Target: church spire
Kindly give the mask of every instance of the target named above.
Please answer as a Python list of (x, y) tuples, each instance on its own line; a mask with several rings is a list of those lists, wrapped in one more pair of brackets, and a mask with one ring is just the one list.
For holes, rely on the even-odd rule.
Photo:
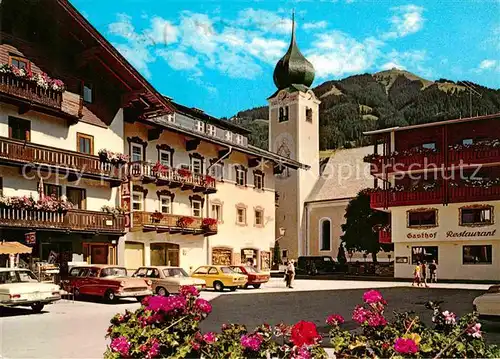
[(275, 68), (273, 77), (275, 85), (280, 90), (291, 86), (292, 85), (303, 85), (307, 87), (310, 87), (314, 79), (315, 73), (313, 65), (302, 55), (296, 43), (295, 26), (295, 13), (293, 10), (292, 15), (292, 31), (290, 44), (287, 52), (278, 62)]

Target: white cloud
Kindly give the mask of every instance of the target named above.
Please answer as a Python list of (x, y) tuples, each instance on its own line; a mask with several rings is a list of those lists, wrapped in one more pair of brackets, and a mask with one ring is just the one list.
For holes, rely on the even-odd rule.
[(490, 59), (485, 59), (480, 62), (480, 63), (477, 68), (473, 70), (473, 71), (477, 73), (481, 73), (487, 71), (489, 71), (500, 72), (500, 60)]
[(176, 70), (187, 70), (196, 69), (199, 62), (197, 58), (186, 53), (180, 50), (171, 50), (171, 51), (163, 49), (156, 50), (156, 54), (166, 60), (171, 67)]
[(145, 31), (144, 33), (154, 44), (158, 44), (169, 45), (177, 42), (178, 38), (179, 32), (178, 28), (168, 21), (160, 17), (153, 17), (151, 20), (151, 28)]
[(254, 79), (262, 74), (262, 69), (251, 57), (233, 52), (229, 51), (221, 53), (221, 55), (217, 67), (220, 71), (226, 74), (232, 78), (237, 78)]
[(284, 41), (272, 39), (268, 39), (257, 37), (252, 39), (251, 43), (248, 46), (248, 52), (256, 57), (261, 59), (266, 62), (273, 65), (283, 56), (286, 50), (287, 45)]
[(302, 26), (304, 30), (310, 30), (323, 29), (327, 27), (328, 23), (325, 21), (320, 21), (316, 22), (312, 22), (306, 23)]
[(317, 77), (322, 78), (333, 75), (338, 76), (365, 71), (371, 67), (379, 55), (382, 42), (374, 38), (368, 38), (362, 41), (359, 41), (340, 31), (332, 31), (332, 32), (315, 35), (317, 39), (313, 42), (313, 49), (307, 52), (308, 58), (313, 64), (315, 68)]
[(390, 20), (392, 25), (391, 30), (383, 35), (384, 39), (403, 37), (417, 32), (421, 30), (423, 26), (425, 20), (423, 16), (424, 9), (423, 7), (410, 4), (402, 6), (394, 7), (391, 9), (394, 13)]
[(426, 61), (428, 60), (428, 56), (426, 50), (414, 50), (401, 52), (393, 50), (388, 53), (382, 56), (382, 60), (386, 61), (382, 66), (381, 64), (381, 69), (387, 70), (388, 69), (396, 68), (404, 70), (412, 71), (422, 76), (427, 77), (432, 77), (433, 73), (431, 69), (425, 66)]
[(379, 68), (382, 70), (389, 70), (395, 68), (401, 70), (406, 70), (406, 68), (402, 65), (399, 63), (390, 61), (384, 64)]
[(155, 59), (150, 53), (148, 49), (142, 46), (137, 46), (125, 44), (119, 44), (115, 43), (114, 46), (138, 71), (142, 73), (145, 77), (150, 78), (151, 74), (149, 69), (147, 65), (155, 60)]
[(210, 57), (217, 50), (217, 39), (216, 32), (213, 26), (212, 20), (205, 14), (185, 12), (182, 18), (179, 26), (182, 38), (182, 46), (191, 47), (197, 52), (204, 54)]
[(256, 10), (252, 8), (248, 8), (239, 12), (239, 17), (237, 21), (238, 25), (245, 27), (255, 27), (263, 31), (273, 33), (286, 34), (290, 34), (292, 29), (292, 22), (291, 17), (283, 17), (276, 15), (276, 13), (264, 10)]

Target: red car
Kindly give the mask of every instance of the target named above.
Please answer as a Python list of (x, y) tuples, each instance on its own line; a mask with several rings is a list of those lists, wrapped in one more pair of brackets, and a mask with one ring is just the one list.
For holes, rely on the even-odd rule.
[(248, 279), (247, 283), (242, 287), (247, 289), (250, 285), (256, 288), (260, 288), (261, 284), (269, 281), (270, 275), (259, 271), (253, 267), (241, 265), (242, 266), (233, 266), (229, 267), (236, 273), (247, 275)]
[(140, 301), (145, 297), (152, 294), (151, 281), (146, 279), (129, 277), (125, 268), (111, 265), (91, 265), (74, 267), (69, 272), (68, 278), (62, 281), (62, 286), (64, 290), (70, 293), (74, 293), (75, 298), (81, 295), (99, 296), (109, 302), (113, 302), (119, 298), (134, 297)]

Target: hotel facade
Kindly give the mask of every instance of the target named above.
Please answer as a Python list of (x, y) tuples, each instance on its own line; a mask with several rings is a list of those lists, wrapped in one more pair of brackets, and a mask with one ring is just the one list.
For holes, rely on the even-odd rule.
[(500, 277), (500, 226), (498, 218), (500, 211), (500, 133), (498, 129), (500, 114), (494, 114), (419, 125), (368, 132), (373, 138), (375, 144), (383, 144), (381, 154), (374, 145), (375, 152), (364, 159), (371, 164), (371, 173), (376, 178), (377, 188), (371, 192), (371, 207), (378, 210), (389, 211), (391, 215), (391, 226), (381, 229), (379, 236), (381, 242), (394, 243), (395, 261), (395, 278), (412, 278), (415, 264), (425, 261), (429, 263), (435, 260), (438, 266), (438, 278), (458, 280), (479, 280), (498, 281)]

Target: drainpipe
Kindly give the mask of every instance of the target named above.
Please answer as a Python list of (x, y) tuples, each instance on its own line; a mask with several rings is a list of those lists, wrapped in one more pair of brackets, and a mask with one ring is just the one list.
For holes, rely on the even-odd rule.
[[(226, 154), (210, 165), (206, 167), (206, 175), (209, 175), (210, 171), (211, 168), (215, 165), (219, 163), (226, 158), (228, 158), (232, 152), (234, 147), (230, 146), (228, 148), (229, 151)], [(206, 212), (206, 217), (209, 218), (210, 209), (209, 202), (209, 194), (205, 194)], [(205, 263), (209, 264), (210, 262), (209, 237), (207, 237), (207, 262)]]

